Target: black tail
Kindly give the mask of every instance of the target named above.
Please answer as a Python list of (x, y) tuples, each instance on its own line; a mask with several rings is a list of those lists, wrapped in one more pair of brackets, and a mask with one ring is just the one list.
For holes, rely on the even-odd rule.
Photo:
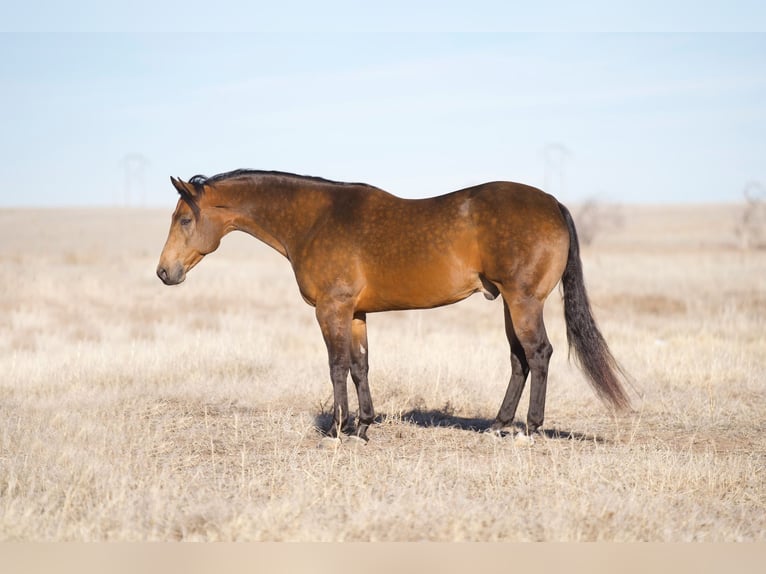
[(575, 355), (588, 380), (600, 399), (619, 410), (630, 409), (630, 401), (621, 381), (625, 374), (611, 353), (594, 319), (585, 287), (577, 234), (572, 216), (565, 206), (558, 204), (567, 224), (570, 236), (570, 243), (567, 263), (562, 279), (565, 318), (570, 352), (574, 347)]

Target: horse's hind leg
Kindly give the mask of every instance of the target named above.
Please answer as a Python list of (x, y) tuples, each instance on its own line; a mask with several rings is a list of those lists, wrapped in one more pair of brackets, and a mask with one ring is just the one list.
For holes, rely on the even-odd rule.
[(529, 371), (529, 367), (524, 350), (514, 330), (513, 323), (507, 302), (503, 299), (504, 307), (505, 329), (510, 348), (510, 354), (512, 370), (511, 377), (501, 406), (495, 421), (492, 426), (492, 430), (498, 431), (504, 427), (512, 423)]
[(530, 403), (527, 418), (527, 432), (534, 432), (543, 424), (544, 416), (548, 370), (550, 358), (552, 354), (552, 347), (548, 339), (543, 320), (543, 302), (533, 297), (513, 298), (503, 293), (512, 322), (513, 330), (524, 352), (531, 376), (530, 387)]
[(367, 442), (367, 429), (374, 419), (374, 411), (368, 381), (368, 373), (369, 369), (366, 318), (365, 314), (356, 314), (352, 323), (351, 360), (350, 368), (352, 379), (356, 387), (359, 406), (359, 425), (355, 435)]

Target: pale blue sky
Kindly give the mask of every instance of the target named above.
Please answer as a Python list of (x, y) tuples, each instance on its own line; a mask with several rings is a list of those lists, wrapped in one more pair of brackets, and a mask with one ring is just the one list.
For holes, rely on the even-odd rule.
[(187, 33), (137, 33), (131, 23), (123, 33), (0, 33), (0, 165), (3, 175), (0, 205), (105, 205), (124, 201), (126, 171), (121, 161), (130, 153), (146, 157), (143, 187), (135, 176), (131, 184), (132, 202), (167, 206), (175, 201), (168, 176), (210, 175), (237, 168), (276, 169), (342, 180), (365, 181), (406, 197), (434, 195), (483, 181), (502, 179), (545, 185), (545, 145), (562, 144), (570, 153), (563, 163), (563, 177), (548, 168), (549, 189), (570, 203), (592, 196), (614, 202), (737, 202), (747, 181), (766, 181), (766, 33), (429, 33), (373, 31), (286, 29), (283, 20), (279, 30), (250, 32), (202, 31)]

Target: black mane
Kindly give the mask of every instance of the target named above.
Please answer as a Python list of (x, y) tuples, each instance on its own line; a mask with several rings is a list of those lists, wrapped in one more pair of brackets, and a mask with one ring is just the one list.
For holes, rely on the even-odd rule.
[(195, 218), (199, 217), (200, 210), (197, 198), (205, 193), (205, 186), (212, 186), (219, 182), (237, 179), (249, 178), (254, 179), (268, 177), (309, 182), (321, 185), (326, 185), (356, 187), (360, 186), (375, 189), (374, 187), (367, 184), (359, 183), (339, 182), (319, 177), (299, 175), (287, 172), (244, 169), (239, 169), (222, 173), (209, 177), (200, 174), (192, 176), (187, 182), (193, 186), (195, 191), (194, 195), (179, 189), (179, 193), (183, 201), (187, 203), (194, 213)]
[(311, 176), (299, 175), (287, 172), (244, 169), (239, 169), (222, 173), (209, 177), (202, 175), (196, 175), (189, 179), (189, 183), (193, 185), (198, 193), (203, 193), (205, 185), (214, 185), (218, 182), (241, 178), (277, 177), (282, 178), (299, 180), (322, 184), (327, 184), (341, 186), (360, 186), (371, 187), (367, 184), (359, 183), (338, 182), (319, 177)]

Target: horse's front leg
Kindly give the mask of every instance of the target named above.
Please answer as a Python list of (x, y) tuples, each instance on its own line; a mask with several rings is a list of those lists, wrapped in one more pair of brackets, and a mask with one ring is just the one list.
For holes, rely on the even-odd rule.
[(329, 432), (330, 437), (339, 437), (342, 431), (347, 429), (349, 418), (347, 380), (351, 363), (351, 353), (353, 306), (350, 301), (330, 301), (317, 302), (316, 314), (327, 348), (334, 401), (333, 412), (333, 422)]
[(357, 391), (359, 407), (359, 425), (355, 435), (366, 442), (368, 440), (367, 429), (374, 420), (374, 410), (368, 382), (369, 365), (368, 360), (368, 347), (366, 323), (366, 314), (357, 312), (353, 319), (352, 326), (351, 359), (351, 375)]

